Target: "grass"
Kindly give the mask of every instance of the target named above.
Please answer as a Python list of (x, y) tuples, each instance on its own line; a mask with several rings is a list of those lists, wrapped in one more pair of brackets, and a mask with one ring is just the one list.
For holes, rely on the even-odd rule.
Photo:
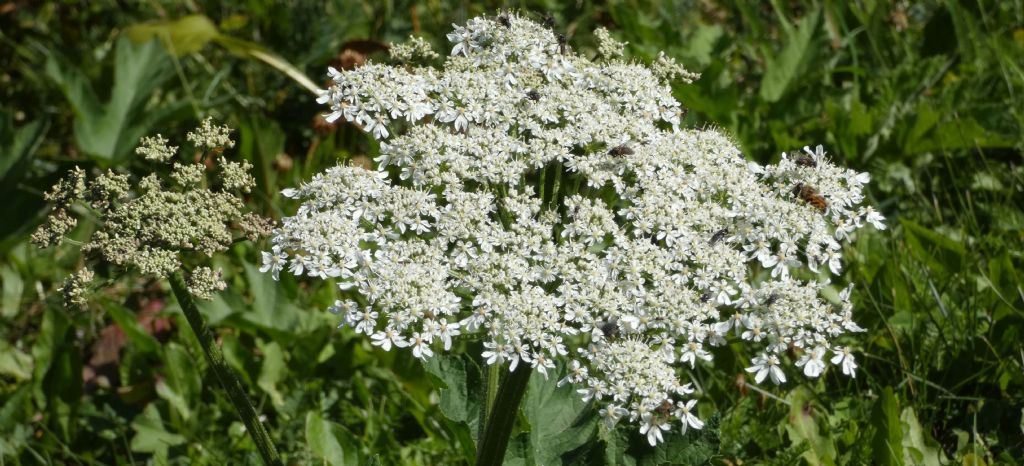
[[(373, 155), (376, 145), (352, 128), (324, 126), (307, 91), (238, 43), (270, 50), (318, 83), (327, 65), (370, 52), (382, 43), (421, 33), (441, 49), (450, 23), (508, 6), (549, 12), (584, 53), (592, 43), (589, 31), (602, 24), (629, 43), (632, 55), (649, 59), (662, 49), (704, 76), (675, 93), (689, 110), (687, 124), (716, 124), (731, 133), (753, 160), (770, 161), (783, 151), (820, 143), (847, 165), (872, 174), (871, 199), (889, 217), (889, 231), (862, 235), (849, 249), (846, 279), (855, 284), (856, 317), (867, 331), (845, 342), (856, 348), (861, 367), (855, 380), (834, 375), (776, 388), (755, 387), (743, 376), (750, 354), (723, 347), (713, 372), (699, 368), (692, 374), (704, 391), (701, 416), (710, 421), (705, 431), (652, 454), (632, 432), (605, 432), (560, 457), (568, 464), (680, 461), (725, 464), (1019, 464), (1024, 454), (1024, 131), (1024, 5), (1020, 2), (813, 2), (618, 1), (614, 2), (298, 2), (269, 5), (206, 1), (180, 4), (155, 0), (143, 3), (87, 2), (8, 3), (0, 6), (0, 193), (0, 218), (15, 219), (0, 226), (0, 462), (6, 464), (255, 463), (259, 457), (204, 361), (166, 285), (102, 270), (116, 285), (97, 293), (89, 310), (70, 314), (60, 306), (59, 282), (82, 258), (72, 249), (37, 251), (26, 243), (45, 206), (40, 195), (70, 166), (131, 171), (140, 163), (129, 156), (134, 136), (151, 133), (178, 134), (209, 113), (238, 128), (239, 150), (255, 164), (260, 185), (251, 205), (272, 215), (288, 209), (277, 193), (329, 165)], [(215, 261), (228, 272), (229, 289), (199, 310), (214, 328), (228, 365), (241, 376), (286, 460), (294, 463), (469, 464), (474, 457), (472, 406), (443, 387), (480, 377), (471, 359), (425, 369), (406, 353), (382, 353), (337, 325), (324, 310), (334, 299), (334, 289), (286, 279), (279, 285), (255, 270), (260, 248), (241, 244)], [(222, 38), (178, 56), (121, 39), (122, 32), (146, 21), (171, 20), (204, 13)], [(533, 416), (544, 411), (528, 393), (519, 435), (512, 440), (511, 454), (529, 464), (530, 430), (544, 430)], [(134, 117), (111, 121), (115, 107)]]

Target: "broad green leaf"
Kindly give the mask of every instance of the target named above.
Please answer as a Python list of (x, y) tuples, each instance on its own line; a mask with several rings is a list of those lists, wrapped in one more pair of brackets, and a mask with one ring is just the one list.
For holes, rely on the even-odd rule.
[(817, 7), (800, 20), (795, 30), (787, 31), (786, 43), (777, 55), (770, 57), (766, 57), (766, 70), (761, 82), (760, 93), (761, 100), (771, 103), (778, 101), (785, 93), (790, 86), (806, 69), (815, 50), (810, 46), (815, 33), (818, 29), (821, 10)]
[(445, 386), (438, 389), (440, 400), (439, 406), (443, 414), (453, 421), (465, 423), (475, 434), (479, 420), (479, 414), (482, 398), (482, 389), (481, 378), (474, 364), (464, 355), (440, 354), (426, 360), (423, 365), (427, 372), (439, 379)]
[(157, 41), (137, 45), (124, 36), (116, 42), (113, 84), (108, 102), (101, 102), (86, 76), (55, 51), (51, 51), (46, 64), (46, 73), (60, 88), (68, 100), (75, 114), (74, 135), (80, 149), (90, 155), (108, 162), (114, 162), (128, 155), (134, 148), (141, 137), (149, 133), (154, 125), (175, 110), (188, 103), (182, 100), (160, 108), (150, 108), (149, 103), (155, 91), (174, 75), (169, 58)]
[[(15, 389), (13, 393), (5, 398), (4, 402), (0, 407), (0, 432), (9, 433), (15, 427), (20, 425), (28, 416), (28, 412), (31, 407), (30, 396), (31, 398), (31, 387), (27, 384), (22, 384)], [(0, 442), (4, 441), (0, 438)], [(4, 454), (1, 450), (0, 454)]]
[(17, 381), (24, 381), (28, 380), (32, 377), (33, 363), (32, 357), (24, 352), (12, 346), (4, 340), (0, 340), (0, 375), (10, 377)]
[(251, 306), (241, 312), (241, 316), (244, 320), (257, 325), (273, 335), (275, 340), (286, 340), (294, 337), (296, 328), (298, 324), (298, 316), (302, 313), (293, 302), (288, 299), (281, 288), (273, 279), (270, 274), (259, 272), (258, 267), (252, 264), (244, 263), (250, 293), (253, 299)]
[(0, 179), (5, 181), (13, 168), (27, 159), (43, 141), (48, 122), (44, 120), (35, 120), (17, 128), (13, 128), (0, 124)]
[(893, 392), (891, 387), (885, 387), (876, 401), (872, 414), (871, 422), (875, 429), (875, 434), (871, 444), (872, 452), (875, 464), (883, 466), (901, 466), (905, 464), (902, 450), (903, 434), (900, 418), (899, 402)]
[(138, 43), (150, 42), (154, 37), (159, 38), (172, 53), (179, 57), (199, 51), (207, 44), (216, 38), (219, 33), (217, 26), (205, 15), (190, 15), (174, 20), (154, 21), (131, 26), (125, 32), (132, 40)]
[(244, 304), (238, 296), (232, 293), (232, 289), (227, 291), (215, 294), (211, 300), (197, 300), (196, 305), (208, 325), (213, 326), (217, 325), (234, 314), (238, 313), (240, 309), (245, 309)]
[(276, 385), (286, 376), (287, 368), (283, 352), (279, 344), (275, 342), (259, 345), (263, 355), (263, 361), (259, 377), (256, 384), (265, 391), (271, 398), (271, 400), (275, 407), (281, 407), (284, 403), (284, 399), (282, 394)]
[(819, 425), (818, 414), (815, 407), (812, 403), (812, 395), (806, 388), (801, 386), (791, 391), (787, 398), (790, 403), (789, 422), (786, 426), (786, 430), (794, 446), (805, 442), (809, 448), (801, 456), (810, 464), (818, 464), (831, 465), (835, 464), (837, 454), (835, 446), (830, 436), (822, 433)]
[(636, 464), (636, 460), (627, 454), (627, 450), (630, 446), (628, 436), (620, 429), (608, 429), (603, 423), (599, 423), (599, 437), (603, 440), (604, 446), (604, 456), (605, 464), (611, 464), (627, 466), (631, 466)]
[(0, 281), (2, 281), (2, 301), (0, 301), (0, 317), (8, 318), (12, 318), (19, 312), (24, 285), (23, 281), (19, 273), (10, 264), (6, 264), (0, 267)]
[(527, 446), (529, 458), (537, 464), (558, 464), (562, 455), (583, 445), (595, 436), (597, 421), (596, 413), (582, 400), (572, 384), (556, 385), (563, 371), (552, 371), (547, 378), (540, 374), (533, 374), (522, 404), (522, 411), (529, 423), (530, 428)]
[(131, 426), (135, 433), (130, 444), (132, 451), (147, 453), (161, 453), (165, 457), (168, 448), (185, 443), (186, 438), (178, 434), (168, 432), (164, 427), (159, 411), (154, 403), (149, 403), (143, 413), (136, 417)]
[(338, 424), (326, 420), (318, 413), (311, 411), (306, 415), (305, 430), (307, 447), (319, 461), (334, 466), (334, 465), (359, 465), (359, 458), (355, 439)]
[(192, 416), (192, 412), (189, 402), (164, 381), (160, 380), (155, 385), (157, 395), (168, 402), (171, 407), (180, 415), (182, 420), (187, 422)]
[(671, 431), (664, 435), (665, 441), (651, 450), (645, 440), (640, 448), (634, 448), (632, 453), (643, 452), (638, 456), (637, 465), (650, 466), (672, 464), (684, 464), (691, 465), (709, 464), (711, 460), (719, 450), (718, 427), (718, 418), (707, 419), (705, 426), (701, 430), (688, 429), (685, 434), (681, 434), (678, 424), (674, 424)]
[(440, 398), (439, 407), (444, 416), (454, 422), (451, 426), (457, 441), (466, 456), (472, 457), (475, 451), (480, 421), (480, 410), (485, 396), (484, 379), (477, 366), (467, 354), (455, 355), (445, 353), (436, 355), (422, 364), (428, 374), (432, 376)]
[(901, 218), (901, 223), (904, 228), (907, 246), (913, 255), (932, 270), (948, 274), (961, 271), (966, 253), (964, 246), (960, 243), (942, 234), (919, 225), (909, 219)]
[(902, 444), (904, 455), (905, 464), (925, 466), (941, 466), (948, 461), (942, 448), (920, 424), (912, 407), (905, 407), (900, 417), (903, 424), (904, 432)]

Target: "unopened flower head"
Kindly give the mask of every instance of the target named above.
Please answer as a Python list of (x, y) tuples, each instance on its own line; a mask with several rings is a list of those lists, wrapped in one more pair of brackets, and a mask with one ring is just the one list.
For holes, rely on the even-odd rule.
[[(882, 228), (881, 215), (861, 205), (867, 176), (834, 166), (819, 148), (767, 167), (747, 162), (733, 142), (715, 129), (681, 129), (681, 105), (673, 98), (669, 80), (697, 77), (663, 55), (654, 66), (619, 59), (613, 49), (597, 62), (577, 54), (549, 29), (510, 13), (497, 18), (476, 18), (450, 32), (451, 54), (442, 68), (370, 65), (348, 71), (329, 70), (334, 83), (319, 99), (330, 106), (329, 120), (344, 118), (381, 141), (377, 171), (337, 166), (284, 193), (302, 204), (274, 233), (272, 250), (264, 253), (264, 271), (337, 279), (344, 296), (331, 310), (382, 349), (406, 348), (425, 360), (463, 334), (482, 333), (487, 363), (529, 367), (547, 376), (561, 361), (582, 396), (598, 401), (608, 424), (631, 420), (653, 445), (670, 429), (701, 428), (692, 387), (683, 377), (684, 369), (714, 364), (710, 347), (741, 340), (757, 355), (751, 368), (757, 379), (782, 383), (796, 362), (807, 376), (821, 375), (827, 360), (852, 374), (853, 355), (833, 343), (844, 333), (860, 330), (852, 320), (848, 289), (837, 306), (822, 300), (820, 275), (841, 271), (841, 243), (867, 222)], [(803, 350), (804, 359), (789, 362), (784, 353), (792, 346)]]
[[(145, 175), (134, 187), (128, 175), (110, 170), (87, 182), (85, 171), (77, 168), (64, 180), (57, 184), (45, 198), (56, 204), (53, 212), (32, 237), (34, 243), (41, 247), (57, 246), (77, 223), (69, 214), (74, 209), (88, 210), (98, 221), (97, 231), (82, 247), (82, 252), (93, 253), (113, 264), (132, 267), (145, 274), (165, 276), (181, 268), (186, 254), (197, 253), (208, 256), (227, 249), (236, 239), (235, 230), (240, 229), (245, 236), (253, 238), (269, 233), (268, 221), (246, 211), (240, 193), (248, 192), (255, 184), (249, 162), (231, 162), (222, 157), (218, 161), (215, 181), (210, 181), (205, 163), (172, 163), (168, 177), (174, 182), (165, 184), (156, 174)], [(209, 119), (188, 137), (197, 145), (218, 153), (235, 143), (227, 137), (228, 129), (214, 125)], [(207, 298), (225, 286), (218, 271), (199, 266), (188, 278), (188, 287), (198, 297)], [(151, 160), (169, 163), (176, 151), (163, 137), (144, 138), (138, 153)], [(92, 278), (92, 273), (81, 272), (70, 278), (64, 289), (66, 301), (81, 306), (85, 298), (85, 286)]]

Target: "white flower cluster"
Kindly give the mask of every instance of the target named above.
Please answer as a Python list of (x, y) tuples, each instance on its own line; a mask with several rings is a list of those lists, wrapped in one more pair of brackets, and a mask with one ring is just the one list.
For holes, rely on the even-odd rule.
[(664, 72), (613, 57), (595, 62), (575, 53), (551, 30), (510, 13), (496, 18), (476, 18), (447, 36), (455, 44), (442, 69), (371, 64), (349, 71), (329, 70), (334, 83), (320, 98), (332, 108), (328, 119), (346, 118), (381, 140), (377, 171), (335, 166), (285, 195), (303, 202), (274, 234), (272, 251), (264, 253), (264, 271), (337, 279), (346, 297), (331, 309), (380, 348), (409, 347), (416, 357), (427, 359), (462, 333), (482, 334), (488, 364), (528, 365), (546, 376), (560, 360), (570, 368), (564, 382), (576, 384), (582, 397), (598, 400), (608, 425), (628, 417), (654, 445), (675, 420), (685, 428), (700, 428), (691, 384), (680, 381), (685, 370), (713, 361), (709, 347), (740, 339), (757, 353), (749, 370), (757, 381), (785, 382), (784, 353), (794, 347), (804, 374), (813, 378), (824, 372), (826, 357), (851, 376), (856, 365), (848, 349), (833, 344), (841, 334), (861, 330), (851, 319), (850, 289), (843, 290), (838, 307), (820, 298), (829, 273), (841, 272), (841, 242), (867, 223), (883, 228), (881, 215), (860, 205), (867, 176), (831, 165), (820, 148), (766, 167), (747, 162), (733, 142), (713, 129), (680, 129), (681, 108), (664, 79), (694, 75), (663, 59)]

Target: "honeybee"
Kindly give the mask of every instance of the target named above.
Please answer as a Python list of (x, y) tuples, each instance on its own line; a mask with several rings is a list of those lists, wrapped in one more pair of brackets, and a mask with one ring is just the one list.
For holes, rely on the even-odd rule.
[(710, 240), (710, 244), (713, 245), (723, 239), (729, 232), (727, 228), (722, 228), (713, 235)]
[(827, 209), (828, 204), (825, 198), (814, 188), (799, 182), (792, 191), (793, 195), (814, 207), (823, 212)]
[(668, 418), (674, 405), (671, 400), (667, 399), (654, 410), (659, 415), (664, 418)]
[(608, 153), (613, 156), (618, 156), (633, 155), (635, 152), (631, 148), (626, 145), (621, 145), (611, 148)]
[(794, 159), (794, 163), (797, 165), (806, 167), (815, 168), (817, 165), (814, 159), (810, 156), (803, 154), (801, 154)]

